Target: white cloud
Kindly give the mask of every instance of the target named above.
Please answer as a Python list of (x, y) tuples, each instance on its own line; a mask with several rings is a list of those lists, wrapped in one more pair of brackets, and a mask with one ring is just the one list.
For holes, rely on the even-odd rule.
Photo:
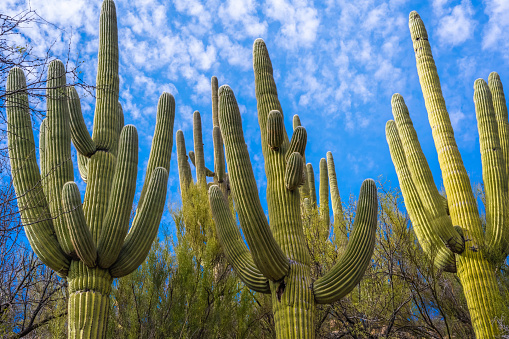
[(486, 6), (485, 12), (489, 17), (489, 21), (487, 25), (484, 29), (483, 44), (483, 49), (499, 49), (502, 55), (509, 59), (509, 43), (506, 36), (509, 29), (509, 1), (505, 0), (485, 0)]
[[(449, 14), (443, 16), (440, 20), (439, 25), (436, 31), (440, 41), (443, 44), (454, 46), (460, 45), (470, 38), (472, 38), (474, 29), (477, 23), (473, 17), (475, 12), (471, 4), (468, 0), (464, 0), (458, 5), (453, 7)], [(449, 11), (444, 9), (444, 11)]]

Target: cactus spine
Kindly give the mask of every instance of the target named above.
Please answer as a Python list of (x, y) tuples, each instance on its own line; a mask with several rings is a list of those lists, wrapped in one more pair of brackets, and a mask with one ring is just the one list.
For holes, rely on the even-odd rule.
[[(245, 245), (220, 188), (214, 185), (209, 188), (209, 198), (219, 237), (228, 259), (242, 280), (253, 290), (272, 295), (273, 310), (278, 338), (314, 338), (314, 318), (316, 303), (332, 303), (351, 291), (361, 278), (372, 254), (375, 238), (377, 203), (376, 186), (372, 180), (366, 180), (362, 185), (354, 231), (345, 254), (330, 272), (312, 283), (311, 278), (310, 258), (303, 232), (299, 190), (287, 183), (292, 181), (284, 178), (296, 178), (296, 168), (303, 168), (303, 155), (291, 145), (301, 145), (296, 149), (304, 151), (305, 143), (305, 133), (294, 133), (290, 143), (284, 127), (276, 129), (268, 126), (271, 111), (283, 114), (278, 98), (268, 51), (262, 39), (256, 39), (253, 50), (255, 81), (259, 120), (267, 181), (267, 201), (269, 210), (270, 228), (259, 200), (257, 187), (243, 133), (240, 113), (233, 91), (226, 84), (219, 89), (219, 121), (224, 142), (233, 198), (242, 228), (250, 250)], [(271, 147), (270, 140), (283, 140), (277, 148)], [(271, 135), (268, 131), (279, 131), (283, 136)]]
[[(73, 87), (66, 91), (65, 66), (57, 60), (51, 62), (48, 69), (47, 118), (42, 121), (40, 137), (41, 173), (37, 164), (27, 97), (25, 76), (19, 68), (13, 68), (8, 75), (7, 90), (8, 142), (13, 180), (23, 224), (30, 244), (42, 262), (67, 279), (69, 284), (68, 327), (68, 338), (101, 338), (105, 336), (112, 279), (129, 274), (143, 262), (157, 233), (165, 202), (172, 144), (172, 133), (174, 117), (174, 98), (169, 94), (164, 92), (159, 101), (156, 125), (145, 183), (132, 226), (129, 231), (129, 219), (135, 192), (138, 158), (138, 139), (135, 127), (131, 125), (123, 126), (123, 114), (118, 99), (118, 45), (115, 3), (111, 0), (104, 0), (101, 11), (96, 103), (93, 136), (89, 135), (81, 113), (79, 98)], [(71, 155), (71, 138), (78, 152), (79, 169), (87, 185), (83, 205), (78, 187), (74, 182)]]
[(392, 157), (400, 183), (405, 202), (417, 235), (424, 250), (434, 260), (437, 267), (450, 272), (456, 272), (463, 286), (475, 333), (478, 338), (494, 338), (498, 336), (497, 324), (493, 320), (499, 315), (497, 309), (498, 290), (495, 274), (496, 267), (507, 255), (509, 234), (505, 218), (507, 211), (505, 204), (507, 197), (507, 166), (508, 124), (507, 109), (500, 79), (496, 73), (489, 74), (489, 85), (482, 79), (475, 80), (474, 89), (474, 99), (477, 117), (487, 204), (486, 209), (487, 218), (486, 233), (482, 228), (477, 206), (467, 173), (458, 150), (443, 96), (427, 33), (422, 20), (416, 12), (412, 12), (408, 21), (415, 51), (417, 68), (435, 144), (438, 154), (447, 196), (446, 205), (434, 184), (431, 172), (421, 149), (406, 106), (401, 95), (395, 94), (392, 99), (394, 121), (389, 121), (386, 126), (386, 133)]

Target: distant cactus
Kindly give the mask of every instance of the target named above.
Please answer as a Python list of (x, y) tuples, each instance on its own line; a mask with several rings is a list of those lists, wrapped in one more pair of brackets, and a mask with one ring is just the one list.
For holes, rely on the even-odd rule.
[(220, 186), (225, 196), (228, 196), (229, 190), (228, 176), (225, 170), (224, 148), (218, 117), (218, 84), (217, 77), (213, 76), (211, 80), (213, 131), (214, 167), (214, 172), (205, 166), (205, 162), (203, 144), (201, 116), (199, 112), (195, 111), (193, 115), (193, 128), (194, 150), (189, 152), (189, 158), (187, 154), (184, 135), (181, 130), (177, 131), (177, 153), (181, 192), (184, 196), (187, 187), (193, 182), (191, 170), (188, 159), (190, 159), (196, 169), (197, 185), (203, 187), (207, 186), (206, 177), (213, 177), (214, 183)]
[[(115, 3), (111, 0), (104, 0), (101, 11), (96, 104), (93, 133), (91, 138), (83, 120), (78, 94), (72, 87), (66, 91), (65, 67), (58, 59), (50, 63), (48, 70), (47, 117), (40, 126), (40, 173), (37, 163), (24, 74), (19, 68), (13, 68), (9, 74), (7, 84), (8, 145), (13, 179), (22, 221), (30, 244), (42, 262), (67, 279), (69, 286), (68, 321), (68, 338), (104, 338), (110, 304), (109, 299), (113, 278), (128, 275), (143, 262), (157, 233), (165, 203), (172, 145), (172, 134), (175, 105), (172, 95), (164, 92), (159, 101), (157, 119), (147, 172), (137, 211), (129, 231), (129, 221), (136, 185), (138, 158), (138, 140), (136, 128), (131, 125), (123, 126), (123, 114), (119, 104), (118, 47)], [(87, 184), (83, 206), (78, 186), (74, 182), (71, 155), (71, 138), (78, 152), (80, 172)]]
[(476, 79), (474, 97), (480, 139), (484, 186), (486, 191), (486, 232), (482, 227), (475, 198), (455, 140), (452, 127), (443, 96), (427, 33), (422, 20), (416, 12), (411, 12), (409, 20), (409, 25), (414, 47), (418, 72), (442, 172), (447, 199), (440, 195), (435, 185), (428, 164), (422, 151), (405, 103), (401, 95), (395, 94), (392, 99), (392, 109), (395, 121), (387, 121), (386, 135), (407, 208), (419, 241), (424, 250), (434, 261), (437, 267), (449, 272), (456, 272), (463, 286), (474, 330), (478, 338), (498, 338), (498, 328), (494, 319), (499, 316), (496, 303), (500, 298), (495, 274), (496, 266), (504, 260), (508, 252), (509, 231), (506, 218), (507, 186), (509, 155), (509, 135), (507, 108), (500, 78), (495, 72), (489, 75), (489, 85), (482, 79)]
[[(233, 199), (249, 250), (245, 244), (221, 190), (215, 184), (209, 188), (209, 198), (220, 241), (228, 259), (243, 282), (254, 291), (271, 294), (277, 338), (314, 338), (315, 304), (334, 302), (350, 292), (360, 280), (370, 260), (374, 245), (377, 215), (377, 193), (374, 181), (368, 179), (362, 185), (354, 228), (346, 252), (332, 270), (317, 280), (311, 281), (311, 262), (303, 232), (299, 191), (294, 185), (302, 175), (298, 175), (297, 170), (303, 167), (303, 154), (305, 147), (305, 132), (295, 132), (290, 142), (283, 126), (275, 129), (268, 125), (269, 116), (282, 113), (273, 76), (271, 63), (264, 41), (258, 38), (253, 46), (255, 82), (262, 147), (267, 178), (267, 202), (269, 210), (270, 228), (258, 197), (257, 187), (243, 134), (240, 112), (232, 90), (226, 84), (219, 89), (219, 123), (224, 141)], [(283, 140), (271, 144), (271, 140)]]

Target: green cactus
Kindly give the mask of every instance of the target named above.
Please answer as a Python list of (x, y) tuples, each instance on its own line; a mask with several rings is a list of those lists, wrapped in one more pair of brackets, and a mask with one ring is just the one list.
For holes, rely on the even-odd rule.
[[(138, 159), (138, 139), (135, 127), (131, 125), (123, 126), (123, 114), (118, 101), (119, 84), (118, 69), (118, 44), (115, 3), (111, 0), (104, 0), (101, 11), (96, 104), (93, 133), (91, 138), (82, 117), (78, 93), (71, 87), (66, 91), (65, 67), (60, 60), (51, 61), (48, 70), (47, 117), (41, 124), (40, 141), (40, 173), (37, 162), (24, 75), (20, 68), (13, 68), (9, 74), (7, 84), (8, 143), (13, 181), (23, 224), (30, 244), (41, 261), (67, 280), (69, 285), (68, 326), (68, 338), (104, 338), (110, 304), (109, 297), (113, 278), (124, 276), (136, 269), (144, 260), (156, 235), (164, 208), (170, 162), (175, 104), (172, 96), (166, 92), (160, 97), (155, 130), (145, 182), (135, 218), (129, 231), (129, 218), (135, 193)], [(88, 182), (83, 205), (78, 187), (74, 182), (71, 155), (71, 139), (79, 154), (78, 162), (81, 176)]]
[(508, 232), (506, 218), (508, 145), (509, 141), (507, 108), (500, 78), (495, 72), (489, 75), (489, 85), (482, 79), (475, 80), (474, 89), (474, 100), (478, 124), (483, 170), (483, 179), (486, 192), (486, 232), (482, 227), (475, 198), (455, 140), (452, 127), (443, 96), (427, 33), (422, 20), (416, 12), (411, 12), (408, 20), (414, 47), (418, 72), (442, 172), (447, 199), (440, 196), (421, 148), (402, 95), (395, 94), (392, 99), (392, 109), (395, 121), (387, 121), (386, 135), (407, 208), (419, 241), (424, 250), (434, 261), (437, 267), (449, 272), (456, 272), (463, 286), (474, 330), (478, 338), (494, 338), (498, 336), (497, 323), (493, 321), (499, 314), (497, 302), (500, 298), (495, 275), (496, 268), (505, 258), (508, 252)]
[[(314, 338), (314, 321), (316, 304), (332, 303), (350, 292), (360, 280), (369, 262), (374, 247), (377, 211), (377, 199), (376, 186), (373, 180), (366, 180), (362, 185), (354, 228), (346, 252), (332, 270), (314, 282), (311, 279), (311, 262), (303, 231), (299, 191), (293, 184), (304, 175), (295, 172), (303, 166), (302, 153), (305, 147), (305, 133), (295, 133), (290, 142), (283, 126), (274, 130), (268, 123), (271, 112), (277, 111), (282, 115), (267, 49), (262, 39), (256, 39), (253, 49), (255, 81), (259, 120), (267, 181), (267, 202), (269, 210), (270, 227), (258, 197), (258, 191), (242, 129), (241, 117), (233, 91), (226, 84), (219, 89), (219, 122), (223, 137), (233, 199), (249, 250), (243, 241), (227, 202), (219, 187), (212, 185), (209, 190), (209, 198), (220, 241), (228, 259), (241, 279), (249, 288), (262, 293), (271, 293), (277, 338)], [(276, 150), (268, 141), (283, 140)], [(283, 136), (271, 135), (269, 131), (279, 131)], [(296, 149), (290, 145), (300, 145)]]
[(194, 151), (189, 151), (189, 157), (187, 156), (184, 136), (181, 130), (177, 131), (176, 142), (181, 193), (184, 199), (185, 192), (189, 184), (193, 182), (190, 165), (187, 159), (190, 159), (196, 169), (196, 184), (202, 187), (206, 187), (207, 183), (206, 178), (211, 176), (216, 184), (220, 186), (225, 196), (229, 196), (229, 186), (228, 175), (225, 171), (224, 147), (218, 117), (218, 82), (217, 77), (213, 76), (211, 80), (212, 113), (213, 123), (214, 172), (205, 166), (205, 162), (203, 144), (201, 116), (199, 112), (195, 111), (193, 115), (193, 129)]

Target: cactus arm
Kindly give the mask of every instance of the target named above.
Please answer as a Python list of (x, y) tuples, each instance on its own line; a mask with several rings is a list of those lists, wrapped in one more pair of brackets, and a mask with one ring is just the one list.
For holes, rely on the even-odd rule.
[(319, 198), (320, 196), (320, 218), (322, 222), (324, 229), (323, 236), (325, 237), (324, 242), (328, 239), (330, 231), (330, 223), (329, 200), (329, 195), (328, 174), (327, 163), (325, 158), (321, 158), (319, 165), (320, 175)]
[(88, 177), (88, 170), (89, 158), (79, 153), (77, 155), (78, 170), (79, 169), (80, 176), (85, 183), (87, 183)]
[(433, 226), (435, 231), (450, 250), (455, 253), (462, 253), (464, 250), (464, 240), (454, 229), (450, 219), (446, 212), (439, 193), (434, 183), (432, 174), (421, 148), (406, 105), (402, 96), (398, 94), (394, 94), (391, 101), (392, 109), (399, 135), (401, 139), (406, 157), (409, 170), (414, 184), (419, 193), (424, 208), (431, 219), (430, 222)]
[(423, 21), (415, 11), (410, 13), (409, 20), (409, 25), (415, 53), (418, 73), (430, 124), (432, 128), (433, 136), (443, 177), (445, 189), (449, 202), (452, 224), (458, 225), (467, 230), (467, 237), (471, 237), (473, 241), (472, 246), (479, 246), (483, 241), (483, 235), (477, 205), (471, 187), (470, 181), (455, 140), (454, 134), (443, 96), (436, 66), (434, 62), (428, 37)]
[(16, 192), (17, 200), (22, 222), (28, 239), (35, 253), (43, 263), (63, 276), (67, 275), (70, 263), (69, 259), (59, 245), (54, 229), (53, 222), (41, 185), (41, 178), (36, 158), (35, 146), (26, 91), (26, 81), (22, 70), (15, 67), (9, 72), (6, 89), (7, 94), (6, 99), (9, 156), (13, 183)]
[(214, 158), (214, 170), (216, 177), (218, 183), (223, 183), (225, 179), (225, 166), (224, 147), (221, 132), (219, 127), (218, 106), (218, 79), (214, 75), (211, 79), (211, 88), (212, 106), (213, 128), (213, 136)]
[(508, 195), (506, 167), (500, 143), (497, 123), (492, 99), (492, 95), (488, 86), (483, 79), (477, 79), (474, 84), (474, 100), (478, 126), (480, 147), (483, 173), (483, 179), (486, 196), (486, 218), (485, 249), (487, 254), (497, 262), (505, 260), (508, 242), (509, 232), (507, 228), (505, 217), (505, 211)]
[(424, 251), (434, 262), (435, 266), (448, 272), (456, 272), (456, 267), (455, 256), (445, 245), (435, 232), (428, 214), (423, 206), (417, 190), (413, 182), (407, 162), (400, 137), (395, 122), (391, 120), (386, 123), (386, 135), (390, 150), (391, 155), (396, 171), (405, 203), (407, 209), (415, 232)]
[(276, 85), (273, 75), (273, 68), (265, 42), (261, 39), (256, 39), (253, 45), (253, 67), (255, 79), (255, 94), (257, 102), (258, 120), (260, 128), (262, 151), (264, 157), (265, 169), (267, 180), (267, 201), (269, 218), (273, 235), (283, 252), (290, 260), (294, 260), (303, 264), (308, 264), (311, 260), (304, 236), (300, 207), (300, 195), (298, 190), (290, 191), (286, 189), (283, 178), (286, 166), (286, 156), (289, 145), (288, 134), (283, 130), (283, 142), (277, 152), (271, 149), (268, 144), (267, 131), (267, 122), (270, 111), (277, 110), (285, 117), (278, 98)]
[(327, 170), (329, 179), (329, 183), (331, 198), (334, 222), (334, 236), (336, 240), (337, 247), (337, 251), (340, 256), (345, 252), (348, 241), (347, 233), (346, 224), (343, 213), (341, 199), (339, 192), (335, 167), (333, 156), (331, 152), (327, 152)]
[(225, 168), (224, 151), (224, 147), (221, 132), (219, 126), (213, 126), (213, 137), (214, 159), (214, 167), (216, 178), (218, 183), (223, 183), (225, 179)]
[(182, 131), (178, 130), (176, 134), (176, 141), (177, 153), (178, 167), (180, 186), (181, 193), (183, 194), (189, 185), (192, 181), (192, 175), (190, 166), (188, 161), (188, 157), (186, 153), (185, 139)]
[(506, 167), (506, 175), (509, 179), (509, 130), (508, 111), (502, 83), (499, 76), (496, 72), (492, 72), (489, 76), (488, 80), (488, 84), (492, 95), (492, 99), (496, 118), (499, 136), (499, 140), (503, 155)]
[(271, 110), (267, 119), (267, 130), (268, 146), (272, 149), (277, 151), (283, 142), (284, 140), (284, 123), (282, 114), (276, 110)]
[(312, 208), (317, 208), (317, 201), (315, 183), (314, 172), (313, 167), (311, 163), (308, 163), (306, 166), (308, 185), (309, 189), (309, 193), (310, 203)]
[(171, 154), (173, 146), (173, 130), (175, 114), (175, 101), (173, 96), (165, 91), (160, 97), (158, 102), (156, 124), (152, 141), (152, 145), (150, 154), (144, 183), (138, 204), (139, 206), (143, 203), (150, 177), (156, 167), (162, 167), (169, 171), (170, 166)]
[(287, 154), (286, 158), (289, 159), (288, 158), (293, 152), (297, 152), (301, 154), (302, 157), (305, 153), (305, 151), (307, 140), (307, 133), (304, 127), (300, 126), (295, 129), (289, 146), (286, 154)]
[(119, 253), (129, 228), (129, 220), (136, 188), (136, 183), (138, 160), (138, 138), (136, 128), (132, 125), (128, 125), (124, 127), (119, 139), (119, 152), (113, 180), (112, 188), (109, 199), (108, 209), (103, 224), (104, 224), (97, 248), (99, 258), (98, 263), (101, 268), (108, 268), (114, 263)]
[(294, 152), (289, 156), (285, 172), (284, 180), (286, 188), (291, 191), (295, 189), (303, 183), (303, 171), (304, 166), (302, 157), (299, 152)]
[(39, 135), (39, 146), (40, 166), (40, 171), (41, 177), (45, 176), (47, 172), (45, 168), (46, 161), (45, 154), (44, 149), (45, 151), (46, 137), (46, 126), (47, 118), (43, 119), (40, 126)]
[(219, 239), (228, 261), (233, 267), (236, 273), (245, 285), (256, 292), (265, 293), (270, 293), (270, 288), (268, 280), (262, 274), (256, 266), (250, 253), (242, 238), (241, 234), (233, 218), (224, 196), (218, 186), (214, 185), (209, 188), (209, 199)]
[[(299, 190), (300, 192), (302, 202), (303, 200), (309, 197), (309, 188), (307, 172), (306, 166), (304, 169), (304, 181)], [(295, 131), (297, 127), (302, 126), (301, 123), (299, 116), (296, 113), (293, 117), (293, 130)], [(306, 164), (306, 159), (305, 154), (306, 153), (302, 154), (304, 164)]]
[(88, 160), (88, 178), (87, 187), (85, 194), (83, 207), (86, 219), (93, 237), (95, 246), (97, 246), (102, 232), (103, 222), (107, 212), (109, 203), (109, 193), (110, 195), (116, 164), (116, 158), (112, 153), (99, 150)]
[(67, 88), (68, 102), (68, 106), (70, 117), (70, 129), (72, 141), (77, 151), (82, 155), (88, 157), (95, 153), (97, 148), (88, 131), (82, 114), (80, 100), (77, 92), (75, 88), (72, 86)]
[(145, 260), (147, 255), (156, 236), (161, 218), (164, 211), (167, 188), (168, 174), (167, 170), (162, 167), (158, 167), (153, 172), (146, 193), (146, 198), (145, 203), (138, 208), (131, 227), (116, 261), (110, 268), (111, 277), (121, 277), (131, 273)]
[(302, 126), (301, 123), (299, 116), (296, 113), (293, 117), (292, 123), (293, 125), (293, 130), (295, 131), (296, 128), (300, 126)]
[(96, 265), (97, 251), (91, 234), (85, 219), (81, 202), (81, 196), (77, 185), (73, 182), (69, 182), (64, 185), (62, 192), (62, 200), (63, 210), (72, 243), (78, 257), (87, 267), (93, 267)]
[(100, 17), (100, 29), (97, 78), (96, 83), (97, 87), (96, 92), (96, 104), (92, 138), (95, 142), (99, 150), (109, 151), (114, 149), (118, 142), (119, 131), (118, 130), (118, 111), (119, 83), (118, 66), (119, 62), (118, 49), (118, 40), (116, 10), (115, 5), (113, 0), (105, 0), (102, 5)]
[(45, 150), (46, 168), (48, 172), (47, 197), (51, 213), (54, 219), (54, 227), (60, 245), (66, 254), (72, 254), (74, 250), (70, 237), (68, 229), (65, 223), (65, 219), (61, 214), (62, 202), (61, 197), (64, 184), (74, 179), (73, 166), (71, 156), (71, 137), (69, 129), (69, 115), (66, 92), (65, 85), (66, 87), (65, 67), (60, 60), (53, 60), (48, 67), (47, 112), (47, 122)]
[(195, 111), (193, 115), (193, 134), (194, 146), (195, 160), (192, 161), (196, 168), (196, 172), (197, 182), (198, 186), (202, 186), (206, 184), (206, 176), (204, 155), (203, 144), (202, 131), (201, 116), (199, 112)]
[(371, 179), (366, 179), (362, 184), (356, 211), (356, 216), (351, 237), (344, 255), (341, 258), (328, 273), (314, 282), (313, 287), (314, 295), (316, 303), (332, 303), (338, 300), (348, 293), (358, 284), (370, 262), (374, 247), (377, 223), (377, 190), (375, 182)]
[(255, 263), (264, 276), (271, 280), (276, 281), (281, 279), (288, 273), (289, 263), (287, 258), (274, 238), (259, 200), (258, 191), (242, 129), (241, 117), (233, 91), (228, 86), (224, 85), (219, 88), (219, 118), (220, 126), (224, 140), (226, 158), (229, 171), (229, 178), (234, 199), (241, 224)]

